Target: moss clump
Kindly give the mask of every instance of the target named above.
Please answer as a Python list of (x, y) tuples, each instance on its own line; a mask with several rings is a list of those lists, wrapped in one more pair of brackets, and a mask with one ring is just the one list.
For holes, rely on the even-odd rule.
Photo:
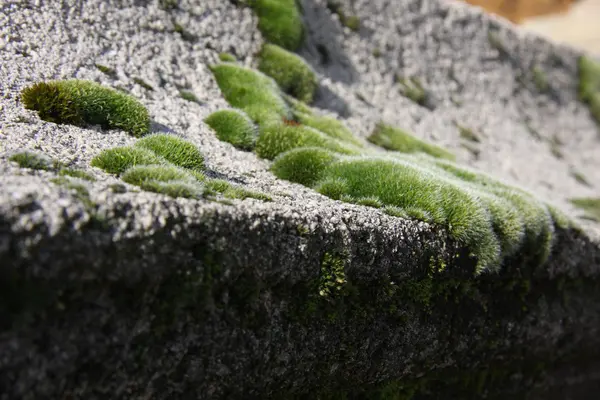
[(278, 46), (271, 44), (265, 44), (258, 56), (259, 60), (258, 69), (275, 80), (283, 91), (306, 103), (312, 102), (317, 85), (316, 75), (310, 66), (300, 57)]
[(109, 173), (119, 175), (126, 171), (130, 167), (138, 165), (164, 164), (168, 162), (163, 158), (157, 155), (152, 151), (142, 147), (136, 147), (124, 146), (104, 150), (98, 155), (92, 159), (91, 164), (92, 166), (100, 168)]
[(539, 66), (534, 66), (531, 71), (533, 79), (533, 81), (537, 89), (541, 92), (545, 92), (549, 89), (549, 85), (546, 74)]
[(97, 69), (106, 75), (114, 78), (116, 76), (116, 72), (113, 68), (100, 64), (96, 63), (95, 65)]
[(596, 222), (600, 222), (600, 198), (575, 198), (570, 200), (572, 204), (586, 212), (585, 213), (585, 217)]
[(252, 69), (229, 63), (223, 63), (210, 67), (212, 71), (224, 97), (232, 107), (239, 108), (246, 112), (251, 119), (260, 124), (269, 123), (275, 121), (280, 121), (284, 117), (290, 118), (290, 112), (286, 103), (280, 95), (280, 90), (277, 84), (273, 79), (258, 71)]
[(471, 129), (464, 126), (460, 124), (456, 124), (457, 127), (461, 138), (468, 141), (478, 143), (481, 141), (478, 135)]
[(28, 151), (20, 151), (10, 156), (8, 160), (15, 162), (22, 168), (27, 168), (37, 170), (50, 170), (54, 168), (55, 164), (52, 159), (42, 154), (34, 152)]
[(329, 298), (334, 297), (342, 292), (347, 281), (345, 273), (344, 260), (338, 256), (335, 256), (329, 253), (325, 253), (322, 260), (318, 286), (319, 294), (322, 297)]
[(579, 183), (585, 186), (591, 187), (592, 186), (584, 174), (574, 169), (571, 169), (570, 173), (573, 178)]
[(186, 90), (180, 90), (179, 94), (182, 99), (199, 104), (201, 104), (200, 100), (197, 97), (193, 92)]
[(255, 148), (255, 152), (260, 158), (273, 159), (278, 155), (291, 149), (303, 147), (319, 147), (343, 154), (358, 154), (359, 151), (341, 142), (334, 139), (315, 129), (306, 126), (298, 125), (287, 125), (284, 123), (271, 124), (261, 127), (260, 132)]
[(104, 128), (111, 129), (122, 129), (135, 136), (141, 136), (149, 132), (150, 124), (148, 112), (144, 106), (133, 97), (90, 81), (79, 80), (39, 82), (22, 90), (22, 98), (25, 108), (38, 111), (40, 118), (49, 122), (70, 124), (80, 126), (87, 124), (92, 125), (100, 125)]
[(177, 136), (170, 134), (151, 134), (137, 141), (135, 145), (137, 147), (144, 148), (149, 150), (173, 164), (180, 167), (200, 171), (204, 170), (204, 158), (197, 146)]
[(316, 129), (335, 139), (337, 139), (362, 148), (364, 146), (363, 142), (356, 137), (342, 122), (334, 118), (325, 116), (301, 113), (296, 111), (295, 116), (296, 120), (302, 124)]
[(478, 261), (478, 271), (495, 270), (501, 265), (503, 258), (521, 251), (541, 263), (546, 260), (551, 247), (553, 234), (553, 221), (547, 208), (533, 197), (519, 190), (500, 183), (485, 175), (463, 169), (451, 162), (438, 160), (432, 157), (405, 156), (393, 158), (336, 155), (321, 149), (303, 148), (281, 154), (273, 164), (272, 170), (278, 177), (304, 184), (331, 198), (381, 208), (388, 214), (408, 218), (415, 218), (445, 226), (452, 237), (469, 248)]
[(184, 181), (169, 181), (165, 182), (154, 180), (149, 180), (141, 183), (140, 188), (146, 191), (162, 194), (175, 198), (180, 197), (198, 199), (203, 197), (204, 189), (200, 183), (195, 183)]
[(231, 53), (223, 52), (221, 53), (219, 53), (218, 57), (221, 62), (237, 62), (237, 58), (233, 55)]
[(274, 160), (271, 170), (279, 178), (311, 187), (321, 179), (321, 175), (326, 168), (338, 158), (336, 155), (329, 151), (318, 147), (310, 147), (304, 148), (294, 149), (283, 154)]
[(196, 178), (186, 170), (172, 165), (165, 165), (156, 164), (152, 165), (135, 165), (126, 170), (120, 178), (125, 182), (133, 185), (140, 186), (147, 181), (157, 181), (161, 182), (176, 181), (194, 183), (192, 182), (197, 182)]
[(296, 0), (254, 0), (249, 4), (253, 8), (259, 19), (258, 28), (266, 40), (279, 46), (291, 51), (295, 51), (301, 46), (304, 35), (304, 27), (299, 9)]
[(134, 77), (133, 80), (135, 83), (141, 86), (145, 89), (149, 91), (154, 91), (154, 89), (152, 86), (142, 79), (138, 77)]
[(600, 64), (587, 57), (583, 56), (579, 60), (579, 98), (588, 105), (593, 118), (600, 124)]
[(249, 151), (253, 149), (258, 135), (258, 131), (253, 121), (242, 111), (233, 109), (231, 110), (223, 110), (217, 111), (208, 116), (204, 121), (208, 125), (215, 131), (216, 135), (219, 140), (227, 142), (240, 149)]
[(206, 181), (206, 186), (209, 192), (220, 193), (226, 198), (231, 199), (238, 199), (242, 200), (247, 198), (251, 198), (263, 201), (272, 201), (272, 198), (266, 194), (249, 190), (243, 188), (232, 184), (227, 181), (218, 179), (211, 179)]
[(380, 123), (368, 139), (372, 143), (389, 150), (398, 151), (404, 153), (413, 153), (420, 152), (428, 154), (434, 157), (454, 160), (455, 156), (446, 150), (442, 148), (418, 139), (404, 131), (400, 129), (396, 128)]
[(59, 175), (64, 176), (68, 176), (77, 178), (89, 181), (95, 181), (95, 178), (90, 174), (85, 171), (77, 169), (68, 168), (64, 168), (59, 170)]
[(410, 99), (418, 105), (425, 106), (427, 102), (427, 93), (419, 80), (415, 77), (408, 78), (404, 78), (398, 77), (397, 80), (401, 88), (402, 94)]

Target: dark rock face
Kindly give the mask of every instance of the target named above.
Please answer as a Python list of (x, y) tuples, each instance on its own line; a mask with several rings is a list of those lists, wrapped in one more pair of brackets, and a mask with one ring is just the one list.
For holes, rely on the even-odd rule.
[[(475, 262), (441, 232), (422, 224), (390, 222), (378, 228), (361, 229), (349, 214), (344, 218), (310, 226), (315, 222), (272, 211), (242, 214), (223, 208), (187, 208), (173, 202), (140, 204), (111, 203), (109, 220), (81, 214), (50, 235), (44, 222), (29, 231), (16, 229), (18, 221), (42, 210), (43, 204), (26, 198), (20, 204), (21, 213), (2, 216), (2, 264), (0, 390), (2, 399), (83, 398), (163, 399), (206, 398), (393, 398), (392, 393), (419, 398), (521, 398), (539, 393), (538, 398), (584, 398), (598, 382), (596, 369), (600, 344), (600, 294), (598, 279), (600, 251), (577, 231), (559, 231), (550, 263), (533, 271), (525, 260), (511, 259), (500, 274), (471, 278)], [(146, 214), (163, 215), (140, 235), (121, 235)]]

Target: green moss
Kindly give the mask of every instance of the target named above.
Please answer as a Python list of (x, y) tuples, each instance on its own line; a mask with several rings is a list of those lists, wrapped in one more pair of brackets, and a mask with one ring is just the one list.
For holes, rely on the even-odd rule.
[(397, 81), (400, 85), (402, 94), (410, 99), (417, 104), (423, 106), (426, 104), (427, 98), (427, 93), (422, 85), (419, 80), (415, 77), (407, 78), (397, 77)]
[(106, 75), (114, 78), (115, 76), (116, 78), (116, 72), (114, 69), (104, 65), (96, 63), (95, 65), (97, 69)]
[(141, 86), (145, 89), (150, 91), (154, 91), (154, 88), (149, 84), (142, 79), (138, 77), (134, 77), (133, 80), (135, 83)]
[(355, 204), (374, 208), (382, 208), (383, 204), (380, 199), (376, 196), (370, 196), (366, 197), (363, 197), (358, 199), (354, 201)]
[(196, 41), (196, 36), (192, 34), (184, 28), (181, 24), (174, 22), (173, 27), (174, 27), (174, 31), (180, 35), (183, 40), (187, 41), (192, 42)]
[(177, 166), (193, 170), (202, 171), (204, 168), (204, 157), (196, 146), (189, 142), (177, 136), (170, 134), (151, 134), (135, 142), (135, 146), (147, 149)]
[(260, 124), (270, 123), (274, 121), (281, 121), (283, 117), (290, 118), (290, 111), (286, 103), (280, 95), (280, 90), (276, 82), (271, 78), (258, 71), (252, 69), (229, 63), (223, 63), (210, 67), (212, 71), (224, 97), (232, 107), (239, 108), (246, 112), (252, 120)]
[(356, 16), (347, 16), (343, 11), (341, 6), (338, 1), (329, 0), (327, 3), (327, 8), (333, 13), (338, 15), (341, 24), (346, 27), (355, 32), (358, 32), (360, 28), (360, 19)]
[(59, 175), (64, 176), (68, 176), (78, 178), (89, 181), (95, 181), (95, 180), (94, 176), (90, 174), (83, 170), (68, 168), (64, 168), (59, 170)]
[(221, 62), (237, 62), (237, 58), (233, 55), (231, 53), (223, 52), (221, 53), (219, 53), (218, 57)]
[(26, 151), (20, 151), (10, 156), (8, 160), (15, 162), (22, 168), (27, 168), (37, 170), (50, 170), (54, 168), (54, 163), (52, 159), (42, 154), (36, 152)]
[(546, 74), (539, 66), (536, 66), (532, 68), (531, 73), (532, 73), (533, 81), (536, 87), (540, 92), (544, 92), (548, 90), (549, 86)]
[(408, 218), (412, 218), (443, 225), (454, 239), (471, 249), (471, 254), (478, 259), (478, 272), (497, 269), (503, 258), (522, 251), (541, 263), (547, 259), (551, 247), (553, 235), (553, 220), (546, 206), (526, 193), (496, 181), (486, 175), (464, 169), (451, 162), (424, 157), (391, 158), (335, 156), (321, 149), (304, 148), (285, 153), (278, 157), (271, 170), (279, 177), (304, 184), (333, 199), (380, 207), (388, 214)]
[(329, 298), (334, 297), (342, 292), (346, 281), (344, 261), (341, 257), (333, 255), (325, 252), (321, 265), (319, 280), (319, 296)]
[(592, 186), (586, 177), (581, 172), (574, 169), (571, 169), (570, 173), (573, 178), (579, 183), (585, 186), (591, 187)]
[(592, 116), (599, 125), (600, 123), (600, 63), (597, 62), (586, 56), (579, 57), (579, 98), (588, 105)]
[(351, 144), (355, 146), (362, 147), (364, 146), (363, 142), (356, 137), (342, 122), (334, 118), (325, 116), (304, 113), (296, 111), (294, 114), (297, 121), (305, 125), (316, 129), (331, 137)]
[(156, 164), (152, 165), (135, 165), (129, 168), (122, 174), (121, 179), (125, 182), (133, 185), (140, 186), (145, 182), (150, 181), (166, 182), (175, 181), (192, 183), (197, 182), (194, 176), (184, 169), (171, 165), (163, 165)]
[(242, 111), (233, 109), (231, 110), (220, 110), (213, 113), (203, 121), (214, 130), (218, 139), (227, 142), (240, 149), (249, 151), (253, 149), (258, 135), (258, 130), (253, 121)]
[(265, 44), (258, 56), (259, 60), (258, 69), (275, 80), (282, 90), (287, 93), (306, 103), (312, 102), (317, 85), (316, 75), (310, 66), (300, 57), (276, 45), (270, 44)]
[(563, 156), (561, 148), (563, 144), (561, 140), (555, 135), (554, 135), (550, 138), (549, 142), (550, 148), (552, 155), (558, 159), (561, 159), (565, 156)]
[(459, 131), (460, 135), (461, 138), (468, 141), (473, 142), (479, 143), (481, 141), (479, 137), (473, 130), (462, 125), (457, 123), (456, 125)]
[(90, 81), (80, 80), (67, 80), (63, 81), (57, 81), (39, 82), (22, 90), (22, 100), (25, 108), (38, 111), (39, 117), (48, 122), (71, 124), (81, 126), (86, 124), (93, 125), (100, 125), (104, 128), (113, 129), (122, 129), (135, 136), (141, 136), (149, 132), (150, 122), (148, 112), (144, 106), (133, 97)]
[(222, 194), (225, 197), (231, 199), (238, 199), (242, 200), (247, 198), (251, 198), (263, 201), (272, 201), (272, 198), (264, 193), (248, 190), (238, 186), (234, 185), (227, 181), (219, 179), (210, 179), (205, 182), (207, 188), (209, 192), (218, 193)]
[(173, 10), (178, 8), (179, 4), (179, 0), (159, 0), (159, 6), (165, 10)]
[(262, 127), (256, 144), (255, 151), (260, 158), (273, 159), (278, 155), (284, 152), (295, 148), (306, 147), (320, 147), (342, 154), (359, 154), (356, 149), (332, 138), (315, 129), (305, 126), (301, 126), (287, 125), (283, 123), (272, 124)]
[(404, 153), (409, 153), (422, 152), (430, 155), (434, 157), (449, 159), (454, 160), (454, 155), (442, 148), (418, 139), (404, 131), (400, 129), (396, 128), (380, 123), (368, 139), (372, 143), (389, 150), (398, 151)]
[(600, 198), (575, 198), (570, 200), (572, 204), (586, 212), (585, 213), (585, 217), (596, 222), (600, 222)]
[(162, 194), (175, 198), (181, 197), (186, 198), (198, 199), (202, 197), (204, 192), (203, 186), (199, 183), (184, 181), (169, 181), (165, 182), (154, 180), (148, 180), (141, 183), (140, 188), (146, 191)]
[(267, 41), (291, 51), (295, 51), (301, 46), (304, 35), (304, 27), (299, 9), (295, 0), (254, 0), (250, 4), (259, 18), (258, 28)]
[(280, 178), (307, 186), (313, 186), (316, 182), (320, 180), (322, 172), (332, 163), (338, 158), (335, 154), (327, 150), (317, 147), (307, 148), (299, 148), (286, 152), (275, 158), (271, 171)]
[(184, 99), (185, 100), (199, 104), (201, 104), (200, 100), (197, 97), (193, 92), (186, 90), (180, 90), (179, 93), (180, 97)]
[(98, 155), (92, 159), (91, 164), (92, 166), (100, 168), (109, 173), (118, 175), (121, 174), (131, 167), (137, 165), (166, 164), (167, 161), (146, 148), (138, 147), (123, 146), (104, 150)]

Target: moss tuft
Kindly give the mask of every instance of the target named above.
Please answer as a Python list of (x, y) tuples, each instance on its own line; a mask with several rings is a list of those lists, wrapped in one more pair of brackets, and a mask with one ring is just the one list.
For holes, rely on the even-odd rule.
[(266, 194), (245, 189), (239, 186), (233, 185), (229, 182), (224, 180), (218, 179), (210, 179), (205, 182), (207, 188), (209, 192), (218, 193), (222, 194), (225, 198), (232, 199), (238, 199), (242, 200), (247, 198), (251, 198), (263, 201), (272, 201), (272, 198)]
[(586, 212), (585, 213), (585, 217), (596, 222), (600, 222), (600, 198), (575, 198), (570, 200), (572, 204)]
[(545, 92), (549, 89), (549, 85), (546, 74), (539, 66), (534, 66), (531, 71), (533, 79), (533, 81), (537, 89), (541, 92)]
[(137, 165), (165, 164), (167, 161), (146, 148), (138, 147), (123, 146), (104, 150), (98, 155), (91, 160), (91, 165), (112, 174), (121, 174), (131, 167)]
[(154, 91), (154, 89), (152, 86), (142, 79), (138, 77), (134, 77), (133, 80), (135, 83), (141, 86), (145, 89), (149, 91)]
[(162, 194), (175, 198), (181, 197), (186, 198), (198, 199), (202, 197), (204, 192), (204, 187), (199, 183), (184, 181), (169, 181), (165, 182), (154, 180), (149, 180), (143, 182), (140, 186), (140, 188), (146, 191)]
[(253, 149), (259, 132), (253, 122), (243, 111), (233, 109), (231, 110), (223, 110), (217, 111), (208, 116), (204, 121), (208, 125), (215, 131), (216, 135), (219, 140), (227, 142), (240, 149), (249, 151)]
[(94, 177), (94, 176), (83, 170), (68, 168), (64, 168), (59, 170), (59, 175), (64, 176), (68, 176), (77, 178), (89, 181), (93, 181), (97, 180)]
[(27, 168), (37, 170), (50, 170), (54, 168), (54, 163), (52, 159), (42, 154), (36, 152), (26, 151), (20, 151), (10, 156), (8, 160), (15, 162), (22, 168)]
[(296, 111), (294, 114), (297, 121), (302, 124), (316, 129), (331, 137), (351, 144), (355, 146), (362, 147), (364, 146), (363, 142), (356, 137), (342, 122), (332, 117), (304, 113)]
[(279, 46), (291, 51), (297, 50), (301, 46), (304, 36), (304, 27), (299, 9), (295, 0), (254, 0), (249, 4), (253, 8), (259, 19), (258, 28), (266, 40)]
[(306, 103), (312, 102), (317, 85), (316, 75), (310, 66), (300, 57), (278, 46), (271, 44), (265, 44), (258, 56), (259, 60), (258, 69), (275, 80), (283, 91)]
[(259, 136), (256, 144), (255, 151), (260, 158), (273, 159), (278, 155), (284, 152), (295, 148), (306, 147), (320, 147), (342, 154), (358, 154), (357, 150), (350, 146), (336, 140), (315, 129), (305, 126), (287, 125), (283, 123), (272, 124), (261, 127)]
[(307, 186), (313, 186), (316, 182), (320, 180), (322, 171), (338, 158), (335, 154), (327, 150), (317, 147), (305, 147), (291, 150), (276, 157), (270, 171), (280, 178)]
[(460, 137), (465, 140), (472, 142), (478, 143), (481, 141), (479, 137), (473, 130), (462, 125), (457, 123), (456, 125), (459, 131)]
[(153, 134), (144, 137), (136, 142), (135, 146), (147, 149), (177, 166), (194, 170), (200, 171), (204, 170), (204, 158), (197, 147), (191, 143), (177, 136), (169, 134)]
[(579, 98), (588, 105), (592, 116), (599, 125), (600, 123), (600, 64), (587, 57), (583, 56), (579, 59)]
[(275, 121), (279, 121), (284, 117), (290, 117), (290, 110), (280, 94), (280, 90), (276, 82), (271, 78), (258, 71), (231, 63), (223, 63), (211, 67), (212, 71), (224, 97), (232, 107), (239, 108), (246, 112), (251, 119), (260, 124), (269, 123)]
[(121, 178), (124, 182), (137, 186), (142, 186), (143, 182), (152, 181), (164, 182), (175, 181), (192, 183), (197, 182), (194, 176), (184, 169), (171, 165), (164, 165), (155, 164), (151, 165), (135, 165), (126, 170), (122, 175)]
[(438, 158), (444, 158), (450, 160), (454, 160), (455, 156), (446, 150), (442, 148), (418, 139), (402, 130), (380, 123), (368, 139), (372, 143), (389, 150), (398, 151), (404, 153), (409, 153), (422, 152)]
[(221, 62), (237, 62), (237, 58), (233, 55), (231, 53), (223, 52), (221, 53), (219, 53), (218, 57)]
[(82, 80), (40, 82), (22, 90), (22, 98), (25, 108), (38, 111), (40, 118), (49, 122), (70, 124), (80, 126), (85, 124), (94, 125), (100, 125), (104, 128), (113, 129), (122, 129), (135, 136), (141, 136), (149, 132), (150, 124), (148, 112), (142, 104), (131, 96), (103, 86), (94, 82)]
[(114, 78), (115, 76), (116, 78), (116, 72), (113, 68), (100, 64), (96, 63), (95, 65), (97, 69), (106, 75)]
[(408, 78), (404, 78), (398, 77), (397, 80), (401, 87), (402, 94), (410, 99), (415, 103), (422, 106), (425, 106), (427, 102), (427, 93), (422, 85), (419, 80), (415, 77)]
[(197, 97), (193, 92), (186, 90), (180, 90), (179, 93), (180, 97), (185, 100), (199, 104), (201, 104), (200, 100)]

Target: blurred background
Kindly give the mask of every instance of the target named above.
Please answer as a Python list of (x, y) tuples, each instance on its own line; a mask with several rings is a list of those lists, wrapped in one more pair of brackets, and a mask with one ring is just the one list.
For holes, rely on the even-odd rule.
[(487, 11), (501, 16), (509, 20), (527, 30), (532, 31), (558, 42), (568, 44), (600, 56), (600, 0), (462, 0), (473, 5), (481, 7)]

